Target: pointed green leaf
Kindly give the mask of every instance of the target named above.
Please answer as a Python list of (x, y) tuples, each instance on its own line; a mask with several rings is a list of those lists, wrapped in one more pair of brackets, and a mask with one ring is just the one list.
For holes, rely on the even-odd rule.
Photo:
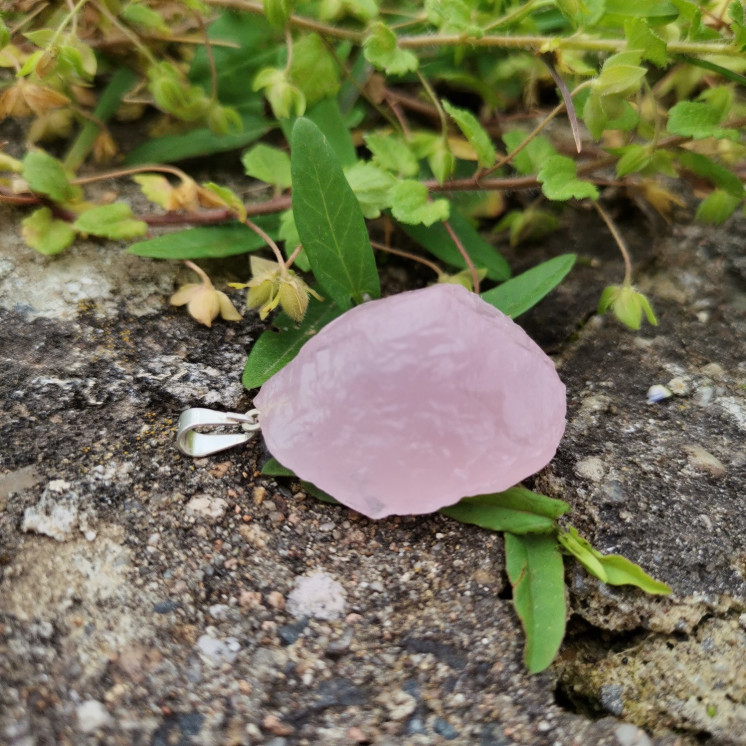
[(298, 326), (282, 312), (276, 317), (275, 324), (280, 328), (280, 332), (269, 330), (264, 332), (256, 341), (251, 349), (243, 372), (242, 383), (249, 390), (260, 386), (273, 375), (280, 370), (296, 356), (303, 344), (334, 318), (342, 314), (340, 308), (329, 301), (320, 302), (310, 297), (308, 309), (302, 323)]
[(241, 115), (242, 131), (230, 134), (215, 134), (208, 128), (200, 128), (181, 135), (170, 135), (148, 140), (127, 155), (124, 162), (127, 166), (152, 163), (170, 163), (185, 159), (203, 156), (242, 148), (257, 140), (267, 132), (267, 122), (260, 117), (239, 111)]
[[(467, 253), (477, 267), (487, 268), (487, 278), (496, 281), (506, 280), (510, 275), (510, 268), (503, 256), (496, 249), (482, 237), (473, 225), (453, 208), (448, 219), (451, 227), (461, 241)], [(428, 227), (421, 225), (401, 225), (404, 231), (437, 258), (455, 267), (466, 268), (466, 263), (442, 222)]]
[[(221, 226), (199, 227), (167, 234), (133, 244), (128, 248), (128, 252), (136, 255), (158, 259), (181, 260), (204, 258), (217, 258), (241, 254), (267, 247), (265, 241), (253, 231), (238, 222)], [(266, 221), (254, 220), (263, 227), (268, 228)]]
[(537, 673), (547, 668), (555, 657), (564, 636), (566, 608), (563, 563), (557, 540), (553, 535), (531, 534), (521, 536), (505, 533), (506, 570), (513, 589), (513, 603), (524, 628), (526, 639), (524, 658), (526, 666), (531, 673)]
[(392, 75), (402, 75), (416, 70), (419, 64), (417, 56), (412, 51), (399, 49), (397, 45), (397, 38), (394, 32), (382, 22), (375, 22), (369, 28), (369, 33), (364, 42), (364, 56), (374, 66)]
[(720, 225), (732, 215), (741, 202), (743, 198), (735, 196), (729, 192), (721, 189), (716, 189), (701, 202), (697, 209), (695, 218), (701, 222), (711, 224)]
[(576, 164), (572, 159), (562, 156), (556, 155), (547, 159), (539, 171), (537, 179), (542, 183), (542, 190), (546, 197), (552, 200), (564, 201), (572, 198), (581, 199), (585, 198), (598, 199), (598, 189), (591, 183), (577, 178)]
[(577, 258), (575, 254), (564, 254), (547, 261), (481, 294), (482, 299), (491, 304), (512, 318), (516, 318), (540, 301), (543, 297), (560, 283), (572, 268)]
[(620, 149), (621, 155), (616, 167), (618, 176), (621, 177), (631, 173), (636, 173), (641, 171), (649, 165), (652, 159), (652, 153), (650, 148), (641, 145), (633, 144)]
[(429, 200), (427, 187), (419, 181), (405, 179), (398, 182), (391, 190), (392, 213), (397, 220), (412, 225), (422, 224), (429, 227), (434, 223), (448, 219), (450, 210), (448, 201), (444, 199)]
[(38, 194), (44, 194), (56, 202), (63, 203), (79, 199), (82, 193), (79, 187), (70, 184), (68, 175), (62, 164), (57, 159), (42, 151), (29, 151), (23, 159), (23, 168), (22, 175), (31, 189)]
[(646, 18), (649, 23), (657, 25), (667, 24), (676, 19), (678, 15), (677, 7), (666, 0), (605, 0), (605, 18), (614, 23), (619, 23), (624, 19), (631, 17), (636, 18)]
[(376, 298), (380, 296), (380, 286), (374, 257), (363, 215), (357, 200), (330, 145), (317, 126), (309, 120), (302, 118), (295, 123), (292, 134), (291, 165), (293, 188), (293, 211), (297, 229), (314, 274), (323, 289), (343, 310), (350, 307), (350, 298), (359, 303), (367, 297)]
[[(337, 98), (326, 98), (318, 102), (305, 113), (305, 117), (318, 126), (330, 145), (341, 165), (345, 168), (355, 163), (357, 159), (356, 148), (350, 131), (345, 121)], [(290, 140), (289, 130), (286, 138)]]
[[(261, 473), (268, 476), (283, 477), (296, 477), (296, 475), (273, 458), (270, 458), (262, 467)], [(299, 480), (307, 493), (320, 500), (332, 504), (340, 504), (337, 500), (318, 488), (310, 482)]]
[(571, 508), (567, 503), (534, 493), (522, 487), (516, 487), (499, 493), (477, 496), (463, 499), (455, 505), (443, 508), (440, 512), (461, 522), (473, 524), (495, 531), (506, 531), (517, 534), (532, 533), (546, 533), (552, 531), (555, 526), (554, 520)]
[(680, 150), (676, 157), (678, 162), (686, 168), (699, 176), (709, 179), (712, 183), (736, 197), (742, 197), (745, 191), (741, 179), (731, 171), (717, 163), (710, 158), (701, 154), (686, 150)]
[(75, 237), (75, 232), (69, 223), (54, 218), (51, 209), (47, 207), (43, 207), (36, 210), (22, 221), (22, 235), (28, 246), (45, 255), (55, 255), (71, 245)]
[(274, 147), (259, 143), (243, 154), (241, 160), (245, 170), (246, 174), (261, 181), (274, 185), (283, 190), (289, 188), (292, 182), (291, 178), (290, 157), (286, 152)]
[(134, 218), (132, 211), (129, 205), (122, 203), (114, 203), (89, 209), (80, 215), (72, 226), (79, 232), (115, 240), (119, 239), (124, 240), (133, 238), (146, 234), (148, 229), (147, 223)]
[(477, 154), (478, 162), (481, 167), (488, 167), (496, 162), (496, 151), (490, 138), (477, 119), (471, 112), (451, 105), (447, 100), (443, 100), (442, 104), (447, 113), (452, 117)]
[(568, 532), (559, 534), (557, 538), (564, 549), (577, 558), (592, 575), (611, 585), (635, 585), (650, 594), (667, 595), (672, 592), (669, 586), (649, 576), (641, 567), (622, 556), (617, 554), (603, 555), (598, 551), (571, 526)]

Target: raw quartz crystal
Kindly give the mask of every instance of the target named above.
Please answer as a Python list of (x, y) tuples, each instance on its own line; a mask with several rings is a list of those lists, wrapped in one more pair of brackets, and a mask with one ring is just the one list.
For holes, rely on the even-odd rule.
[(433, 512), (464, 497), (505, 490), (544, 467), (553, 457), (564, 431), (566, 410), (565, 389), (552, 362), (516, 323), (473, 293), (458, 285), (441, 284), (358, 305), (330, 323), (304, 345), (295, 359), (265, 383), (254, 402), (267, 448), (280, 463), (343, 503), (371, 518)]

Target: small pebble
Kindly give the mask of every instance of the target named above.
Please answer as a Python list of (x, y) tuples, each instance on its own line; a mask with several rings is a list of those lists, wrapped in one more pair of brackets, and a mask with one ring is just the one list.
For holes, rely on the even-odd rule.
[(655, 384), (648, 389), (647, 396), (647, 400), (650, 404), (658, 402), (671, 397), (674, 394), (666, 387), (659, 384)]
[(104, 705), (100, 701), (94, 700), (87, 700), (78, 706), (76, 711), (78, 722), (78, 729), (84, 733), (92, 733), (108, 725), (112, 720)]
[(694, 468), (708, 473), (717, 478), (723, 477), (726, 473), (726, 467), (719, 459), (700, 446), (695, 444), (683, 445), (682, 449), (687, 453), (689, 462)]
[(433, 730), (447, 740), (453, 740), (459, 737), (459, 732), (449, 723), (440, 717), (436, 717), (433, 723)]
[(225, 515), (228, 504), (223, 498), (214, 498), (205, 494), (201, 494), (193, 497), (186, 506), (187, 513), (194, 513), (212, 522), (217, 522)]
[(688, 381), (681, 377), (675, 377), (668, 382), (667, 387), (671, 393), (677, 396), (687, 396), (690, 392), (690, 385)]
[(226, 663), (232, 664), (235, 660), (241, 648), (239, 641), (235, 638), (231, 637), (222, 640), (214, 638), (205, 634), (198, 638), (197, 645), (200, 651), (208, 661), (217, 666)]
[(287, 600), (287, 611), (296, 618), (309, 617), (324, 620), (335, 620), (344, 614), (346, 602), (344, 588), (328, 574), (322, 571), (318, 571), (308, 576), (303, 576), (296, 578), (294, 589), (290, 593)]
[(617, 727), (615, 731), (615, 737), (619, 746), (652, 746), (651, 740), (641, 729), (634, 725), (629, 723), (625, 723)]

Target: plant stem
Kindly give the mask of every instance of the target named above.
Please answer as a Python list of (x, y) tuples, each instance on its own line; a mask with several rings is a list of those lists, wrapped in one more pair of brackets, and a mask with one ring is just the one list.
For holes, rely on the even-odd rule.
[(264, 240), (272, 250), (279, 265), (282, 277), (287, 277), (288, 271), (284, 256), (275, 242), (265, 231), (252, 221), (246, 217), (242, 222)]
[(626, 286), (631, 285), (632, 279), (632, 267), (630, 253), (621, 235), (609, 215), (600, 205), (597, 201), (592, 201), (592, 204), (603, 220), (611, 233), (623, 257), (625, 268), (625, 272), (623, 284)]
[[(616, 52), (624, 50), (627, 44), (626, 39), (595, 39), (580, 35), (565, 37), (534, 35), (485, 35), (481, 37), (472, 37), (461, 34), (423, 34), (398, 37), (397, 46), (402, 49), (455, 46), (517, 48), (538, 51), (551, 47), (566, 50), (570, 49), (583, 51)], [(666, 44), (668, 52), (673, 54), (741, 56), (742, 52), (733, 45), (722, 41), (705, 42), (671, 41)], [(359, 44), (365, 40), (365, 32), (342, 28), (316, 21), (312, 19), (293, 14), (288, 18), (288, 25), (312, 31), (329, 37), (349, 40)], [(250, 0), (205, 0), (207, 5), (264, 15), (263, 3)]]
[[(492, 173), (510, 161), (536, 138), (556, 116), (567, 107), (564, 101), (555, 107), (535, 129), (512, 151), (498, 161), (492, 166), (484, 171), (479, 175), (482, 177)], [(591, 81), (586, 81), (579, 85), (569, 94), (570, 99), (582, 89), (591, 85)]]
[(459, 252), (462, 256), (470, 272), (473, 286), (473, 291), (478, 294), (480, 289), (480, 283), (478, 274), (475, 266), (471, 258), (457, 235), (450, 224), (447, 220), (442, 223), (456, 246)]
[(436, 273), (439, 277), (443, 274), (443, 270), (434, 263), (424, 258), (403, 250), (393, 248), (385, 244), (373, 241), (370, 242), (373, 248), (405, 258), (422, 264), (426, 266)]

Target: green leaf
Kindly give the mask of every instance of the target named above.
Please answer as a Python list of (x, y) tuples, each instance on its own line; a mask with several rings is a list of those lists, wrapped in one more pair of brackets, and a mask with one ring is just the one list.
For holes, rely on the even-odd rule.
[(369, 28), (369, 33), (364, 42), (364, 54), (366, 59), (375, 67), (393, 75), (402, 75), (416, 70), (419, 64), (417, 56), (412, 51), (399, 49), (397, 45), (397, 38), (394, 32), (383, 23), (375, 22)]
[(739, 134), (736, 129), (720, 128), (721, 115), (717, 108), (705, 102), (682, 101), (670, 108), (667, 126), (667, 131), (673, 134), (691, 137), (696, 140), (711, 137), (732, 139), (737, 142)]
[(603, 96), (629, 96), (638, 91), (643, 78), (648, 71), (644, 68), (637, 64), (642, 56), (639, 50), (631, 50), (613, 55), (605, 62), (598, 77), (593, 82), (593, 89)]
[(357, 198), (364, 217), (368, 219), (375, 219), (381, 215), (381, 211), (391, 205), (390, 193), (393, 186), (397, 183), (395, 178), (389, 173), (379, 168), (373, 164), (360, 161), (344, 171), (346, 178)]
[(409, 177), (416, 176), (419, 171), (419, 164), (417, 158), (408, 145), (392, 135), (383, 136), (370, 134), (364, 137), (366, 145), (373, 155), (373, 163), (381, 168), (403, 177)]
[[(218, 258), (246, 253), (266, 247), (265, 241), (252, 230), (239, 222), (220, 226), (198, 227), (163, 235), (144, 241), (133, 244), (128, 248), (128, 252), (136, 255), (158, 259), (181, 260), (207, 258)], [(259, 224), (266, 228), (261, 220), (254, 220)]]
[(701, 202), (696, 212), (695, 218), (701, 222), (711, 224), (720, 225), (732, 215), (743, 199), (738, 197), (727, 191), (720, 189), (716, 189)]
[(710, 158), (701, 154), (686, 150), (680, 150), (677, 154), (677, 162), (697, 175), (706, 178), (718, 187), (728, 192), (735, 197), (742, 197), (745, 191), (742, 181), (736, 174), (715, 162)]
[[(548, 139), (542, 136), (537, 136), (529, 144), (513, 157), (512, 164), (520, 174), (536, 174), (547, 159), (558, 154)], [(503, 133), (502, 138), (509, 152), (515, 150), (526, 138), (528, 133), (517, 129)]]
[(124, 66), (118, 68), (113, 74), (106, 87), (99, 95), (97, 104), (90, 118), (86, 119), (80, 131), (68, 150), (63, 165), (74, 172), (85, 159), (90, 152), (96, 139), (101, 131), (100, 125), (107, 122), (120, 106), (124, 96), (136, 83), (138, 79), (136, 74), (129, 68)]
[(336, 95), (340, 85), (340, 68), (334, 57), (318, 35), (311, 33), (294, 42), (292, 64), (290, 70), (290, 79), (304, 94), (308, 104), (311, 105), (326, 97)]
[[(347, 167), (355, 163), (357, 159), (356, 149), (350, 132), (342, 114), (338, 100), (334, 98), (327, 98), (320, 101), (306, 111), (305, 117), (315, 123), (326, 138), (340, 163), (343, 167)], [(286, 138), (290, 140), (289, 131)]]
[(498, 232), (506, 229), (510, 229), (510, 245), (513, 247), (531, 238), (539, 238), (552, 232), (560, 225), (560, 220), (554, 215), (546, 211), (534, 207), (530, 207), (526, 209), (509, 211), (498, 223), (494, 230)]
[(500, 285), (481, 294), (482, 299), (491, 304), (512, 318), (516, 318), (537, 303), (563, 280), (574, 264), (576, 259), (576, 254), (564, 254), (538, 265), (515, 277), (508, 280)]
[(132, 211), (129, 205), (122, 203), (114, 203), (89, 209), (80, 215), (72, 226), (79, 232), (115, 240), (119, 239), (124, 240), (130, 239), (146, 234), (148, 229), (147, 223), (134, 218)]
[(343, 312), (339, 307), (328, 301), (320, 302), (311, 297), (307, 311), (302, 323), (298, 327), (283, 311), (276, 317), (275, 324), (280, 328), (280, 332), (268, 330), (259, 337), (251, 348), (243, 373), (242, 380), (243, 386), (248, 389), (258, 388), (293, 359), (305, 343), (324, 326)]
[(466, 498), (455, 505), (443, 508), (440, 512), (461, 522), (473, 524), (495, 531), (508, 531), (515, 534), (534, 533), (547, 533), (555, 528), (555, 519), (569, 510), (570, 506), (563, 501), (549, 498), (521, 487), (515, 487), (503, 492)]
[[(214, 60), (214, 70), (217, 75), (217, 97), (222, 104), (238, 107), (244, 115), (260, 115), (263, 108), (263, 96), (253, 91), (248, 83), (260, 68), (277, 61), (277, 35), (263, 16), (225, 11), (208, 27), (208, 38), (214, 42), (223, 42), (211, 45), (211, 53)], [(208, 93), (212, 92), (213, 69), (203, 44), (196, 49), (189, 74), (190, 81), (199, 85)]]
[(570, 510), (570, 506), (567, 502), (537, 493), (520, 486), (516, 486), (507, 490), (489, 495), (477, 496), (479, 500), (501, 507), (528, 512), (552, 519), (558, 518)]
[(526, 637), (524, 660), (530, 673), (537, 673), (547, 668), (555, 657), (564, 636), (566, 611), (563, 561), (556, 538), (552, 535), (535, 534), (519, 536), (509, 533), (505, 533), (506, 570), (513, 589), (513, 602), (524, 629)]
[(411, 180), (400, 180), (391, 190), (392, 213), (397, 220), (412, 225), (423, 224), (430, 227), (435, 222), (448, 220), (450, 210), (448, 201), (444, 199), (429, 200), (427, 187), (419, 181)]
[(294, 0), (263, 0), (264, 12), (267, 19), (274, 28), (279, 29), (283, 29), (289, 18), (293, 10)]
[(261, 473), (264, 475), (286, 477), (295, 477), (295, 474), (289, 469), (285, 467), (278, 461), (274, 458), (271, 458), (262, 465)]
[(256, 145), (250, 150), (244, 153), (241, 159), (246, 174), (261, 181), (271, 184), (283, 190), (288, 188), (292, 185), (290, 162), (290, 157), (286, 152), (274, 147), (261, 143)]
[(678, 11), (675, 5), (665, 0), (605, 0), (605, 20), (611, 23), (620, 24), (630, 18), (642, 18), (654, 25), (661, 25), (670, 23), (678, 17)]
[(59, 253), (72, 244), (75, 238), (75, 232), (69, 223), (54, 218), (51, 209), (47, 207), (43, 207), (36, 210), (22, 221), (22, 235), (28, 246), (45, 255), (53, 255)]
[(129, 24), (141, 27), (143, 29), (167, 34), (171, 31), (163, 17), (156, 11), (148, 7), (144, 3), (130, 2), (120, 12), (120, 17)]
[(649, 147), (633, 144), (620, 149), (621, 156), (616, 166), (618, 176), (621, 177), (631, 173), (636, 173), (641, 171), (649, 165), (652, 159), (652, 153)]
[(31, 190), (38, 194), (46, 195), (54, 201), (60, 203), (78, 200), (82, 195), (80, 188), (71, 184), (66, 171), (62, 164), (55, 158), (42, 151), (30, 151), (24, 156), (22, 176), (28, 184)]
[(154, 163), (166, 163), (238, 149), (246, 146), (260, 138), (267, 130), (266, 121), (259, 116), (245, 115), (240, 111), (243, 129), (239, 132), (219, 135), (214, 133), (208, 128), (200, 128), (183, 135), (170, 135), (146, 141), (127, 155), (124, 162), (127, 166)]
[(598, 199), (598, 191), (595, 185), (577, 178), (576, 163), (572, 159), (562, 156), (556, 155), (547, 159), (539, 171), (537, 178), (542, 184), (542, 190), (545, 196), (551, 200), (562, 201), (572, 198), (581, 199), (585, 198)]
[(642, 52), (643, 59), (648, 59), (659, 67), (664, 67), (669, 61), (666, 41), (651, 30), (647, 21), (643, 17), (635, 16), (625, 20), (624, 26), (628, 49)]
[[(275, 458), (270, 458), (262, 468), (261, 473), (268, 476), (297, 478), (293, 472), (282, 465)], [(312, 496), (324, 502), (332, 504), (340, 504), (337, 500), (315, 486), (312, 483), (300, 480), (304, 490)]]
[(380, 294), (378, 274), (363, 215), (357, 200), (347, 181), (331, 147), (317, 126), (309, 120), (301, 118), (294, 125), (291, 141), (291, 165), (293, 188), (293, 211), (298, 232), (316, 278), (326, 293), (343, 309), (350, 308), (350, 297), (359, 304), (367, 297), (377, 298)]
[(649, 576), (641, 567), (622, 556), (616, 554), (604, 555), (592, 547), (588, 541), (579, 535), (576, 529), (570, 527), (568, 532), (559, 534), (557, 538), (564, 549), (578, 559), (588, 572), (609, 585), (635, 585), (650, 594), (667, 595), (672, 592), (669, 586)]
[[(487, 268), (487, 278), (496, 281), (503, 281), (510, 277), (510, 267), (497, 249), (485, 240), (467, 219), (455, 210), (450, 210), (449, 224), (460, 240), (475, 266)], [(442, 222), (428, 227), (421, 225), (402, 225), (403, 230), (418, 243), (439, 259), (454, 267), (466, 268), (466, 263)]]
[(488, 167), (494, 164), (496, 160), (496, 152), (490, 137), (473, 114), (469, 111), (452, 106), (447, 100), (443, 100), (442, 104), (447, 113), (452, 117), (477, 154), (478, 162), (481, 167)]

